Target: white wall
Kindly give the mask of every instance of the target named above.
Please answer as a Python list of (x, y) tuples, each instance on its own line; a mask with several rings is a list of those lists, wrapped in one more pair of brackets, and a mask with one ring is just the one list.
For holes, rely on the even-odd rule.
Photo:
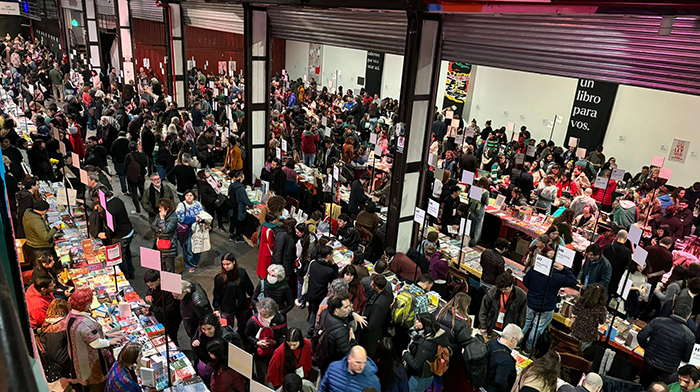
[(309, 44), (295, 41), (288, 40), (286, 41), (285, 64), (285, 68), (291, 79), (296, 79), (306, 74), (307, 74), (309, 50)]
[[(668, 157), (673, 138), (690, 140), (690, 149), (685, 164), (670, 162), (664, 166), (674, 170), (669, 184), (687, 186), (700, 179), (697, 172), (698, 159), (690, 156), (692, 152), (700, 152), (700, 134), (695, 130), (700, 122), (700, 97), (689, 95), (621, 85), (618, 90), (604, 144), (605, 157), (616, 157), (619, 167), (636, 174), (643, 165), (649, 165), (654, 154)], [(553, 139), (558, 145), (563, 145), (578, 79), (551, 76), (479, 66), (478, 75), (472, 87), (474, 95), (470, 116), (476, 118), (481, 127), (486, 120), (491, 119), (494, 127), (505, 126), (508, 121), (514, 122), (518, 131), (521, 125), (526, 125), (535, 139), (549, 139), (550, 131), (547, 125), (557, 114), (563, 117), (562, 122), (556, 124)], [(660, 151), (661, 145), (666, 145), (666, 151)], [(620, 141), (620, 136), (624, 137), (626, 141)], [(503, 112), (508, 112), (507, 118)]]
[(493, 128), (504, 126), (509, 122), (515, 123), (515, 131), (519, 130), (522, 125), (526, 125), (533, 138), (540, 139), (549, 139), (551, 128), (547, 125), (554, 120), (555, 115), (563, 116), (562, 122), (556, 124), (552, 139), (558, 144), (562, 144), (566, 134), (567, 125), (574, 98), (577, 80), (567, 78), (478, 66), (477, 76), (474, 82), (470, 87), (474, 93), (469, 117), (476, 118), (480, 127), (488, 120), (492, 120)]
[[(365, 77), (367, 51), (324, 45), (322, 53), (321, 78), (318, 85), (329, 87), (329, 81), (333, 81), (334, 90), (338, 85), (343, 86), (344, 91), (351, 88), (355, 94), (365, 85), (357, 85), (358, 76)], [(403, 56), (389, 54), (385, 54), (381, 88), (381, 98), (389, 97), (399, 99), (400, 93), (403, 68)], [(295, 41), (286, 40), (285, 68), (290, 76), (295, 79), (303, 76), (308, 66), (308, 58), (309, 44)], [(334, 80), (336, 70), (340, 71), (337, 84)]]

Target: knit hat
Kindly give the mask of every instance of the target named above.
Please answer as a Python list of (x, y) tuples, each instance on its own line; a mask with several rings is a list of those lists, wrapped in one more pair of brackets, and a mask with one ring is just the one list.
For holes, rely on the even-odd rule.
[(42, 200), (38, 200), (40, 201), (35, 202), (33, 210), (34, 209), (38, 211), (45, 211), (49, 209), (49, 205), (46, 201)]
[(430, 231), (427, 236), (428, 241), (434, 243), (438, 238), (438, 232), (436, 231)]

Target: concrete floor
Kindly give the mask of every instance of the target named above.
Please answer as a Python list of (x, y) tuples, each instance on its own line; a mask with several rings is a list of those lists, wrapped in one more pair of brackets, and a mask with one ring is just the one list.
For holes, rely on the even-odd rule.
[[(260, 279), (256, 275), (258, 248), (252, 248), (245, 243), (228, 242), (228, 232), (223, 233), (214, 228), (210, 233), (211, 245), (211, 250), (202, 254), (198, 268), (192, 273), (187, 272), (184, 266), (181, 249), (179, 249), (179, 255), (176, 261), (176, 271), (180, 271), (183, 279), (200, 283), (209, 297), (210, 303), (213, 299), (213, 291), (214, 277), (220, 270), (220, 261), (223, 254), (231, 252), (235, 255), (240, 266), (246, 269), (254, 284), (257, 285)], [(131, 248), (135, 273), (135, 279), (129, 282), (142, 298), (146, 295), (147, 287), (143, 280), (144, 273), (146, 269), (141, 267), (139, 253), (140, 246), (152, 248), (154, 236), (150, 229), (147, 215), (143, 210), (141, 214), (130, 214), (130, 220), (136, 232), (136, 237), (132, 243)], [(307, 310), (295, 307), (288, 315), (288, 326), (301, 328), (305, 333), (309, 325), (306, 320)], [(133, 211), (134, 207), (130, 197), (125, 196), (121, 193), (118, 177), (114, 176), (112, 180), (112, 185), (116, 195), (125, 203), (127, 211)], [(191, 348), (189, 339), (181, 326), (178, 338), (183, 351), (191, 357)], [(228, 229), (228, 222), (224, 225)]]

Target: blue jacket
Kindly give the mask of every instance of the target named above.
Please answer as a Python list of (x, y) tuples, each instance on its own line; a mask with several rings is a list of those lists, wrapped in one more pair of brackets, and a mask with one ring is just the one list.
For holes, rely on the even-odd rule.
[(374, 362), (369, 357), (363, 372), (353, 376), (348, 369), (348, 355), (342, 359), (331, 363), (323, 377), (320, 385), (319, 392), (360, 392), (367, 387), (373, 387), (379, 390), (381, 389), (380, 382), (376, 374), (377, 368)]
[(236, 219), (240, 222), (245, 221), (246, 215), (246, 207), (253, 207), (253, 204), (250, 200), (244, 186), (241, 182), (235, 181), (230, 184), (228, 192), (230, 202), (233, 202), (233, 197), (235, 197), (236, 204), (229, 206), (232, 208), (231, 213), (236, 215)]
[(532, 268), (525, 276), (523, 280), (524, 287), (528, 288), (527, 299), (527, 304), (529, 308), (535, 311), (545, 312), (554, 310), (556, 305), (558, 292), (560, 288), (567, 287), (576, 287), (577, 281), (571, 269), (565, 267), (561, 272), (553, 268), (551, 277), (545, 299), (544, 304), (540, 310), (545, 292), (548, 277), (536, 271)]

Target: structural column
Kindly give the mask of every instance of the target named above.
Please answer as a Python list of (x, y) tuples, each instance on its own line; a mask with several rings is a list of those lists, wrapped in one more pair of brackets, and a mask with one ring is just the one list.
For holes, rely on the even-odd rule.
[(397, 128), (397, 150), (393, 165), (386, 242), (387, 246), (395, 246), (396, 251), (405, 251), (416, 242), (419, 225), (413, 222), (415, 207), (420, 204), (425, 188), (424, 175), (429, 168), (427, 157), (430, 130), (440, 67), (442, 23), (440, 14), (413, 12), (409, 16), (401, 96), (399, 119), (400, 124)]
[(184, 26), (182, 8), (180, 3), (168, 3), (164, 8), (164, 20), (166, 28), (166, 57), (165, 62), (168, 84), (169, 94), (179, 107), (186, 107), (187, 91), (187, 85), (185, 59)]
[(245, 146), (250, 152), (244, 169), (247, 177), (252, 180), (254, 176), (258, 177), (265, 163), (269, 117), (269, 53), (270, 49), (269, 40), (268, 16), (265, 8), (254, 7), (244, 3), (244, 29), (245, 51), (245, 103), (244, 112), (245, 136), (244, 140)]
[(86, 37), (88, 52), (89, 63), (92, 69), (96, 70), (99, 73), (101, 69), (101, 46), (98, 28), (96, 8), (95, 0), (83, 0), (83, 10), (84, 24), (86, 27), (87, 36)]
[(116, 0), (115, 3), (118, 28), (118, 34), (121, 62), (122, 83), (128, 84), (133, 81), (135, 82), (135, 72), (133, 58), (133, 45), (131, 23), (130, 0)]

